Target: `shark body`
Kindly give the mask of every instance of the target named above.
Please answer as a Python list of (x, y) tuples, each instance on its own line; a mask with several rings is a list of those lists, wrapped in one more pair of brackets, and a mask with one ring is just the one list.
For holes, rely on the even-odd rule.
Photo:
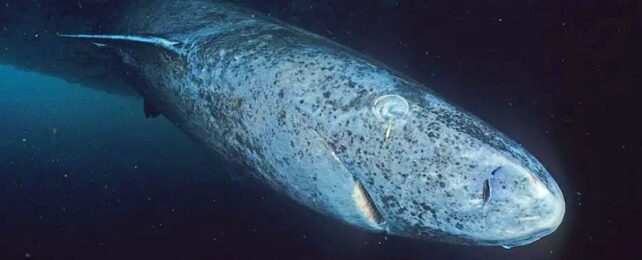
[(114, 21), (112, 32), (100, 34), (80, 34), (86, 32), (68, 32), (60, 37), (94, 44), (93, 48), (109, 49), (140, 79), (137, 86), (152, 116), (161, 113), (194, 138), (230, 161), (251, 167), (256, 177), (300, 203), (318, 212), (363, 229), (408, 237), (474, 245), (493, 245), (509, 247), (527, 244), (553, 232), (561, 223), (565, 209), (564, 198), (557, 184), (542, 164), (522, 147), (474, 116), (450, 104), (418, 83), (362, 55), (327, 39), (255, 12), (224, 2), (199, 0), (140, 1), (125, 8), (121, 19)]

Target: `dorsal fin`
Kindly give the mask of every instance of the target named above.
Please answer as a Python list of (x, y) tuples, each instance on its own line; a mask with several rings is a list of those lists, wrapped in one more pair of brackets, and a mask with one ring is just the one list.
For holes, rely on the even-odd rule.
[(178, 54), (182, 54), (182, 50), (179, 48), (182, 44), (176, 41), (172, 41), (161, 37), (156, 36), (136, 35), (102, 35), (80, 34), (59, 34), (60, 37), (68, 38), (85, 39), (93, 41), (96, 45), (96, 41), (104, 40), (102, 41), (117, 41), (134, 42), (146, 44), (150, 44), (156, 46), (169, 50)]

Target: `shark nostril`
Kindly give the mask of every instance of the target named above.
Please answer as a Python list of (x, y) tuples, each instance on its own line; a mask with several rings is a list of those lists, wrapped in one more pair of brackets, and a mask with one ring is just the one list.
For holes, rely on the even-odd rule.
[(492, 188), (491, 185), (491, 178), (495, 177), (495, 176), (502, 167), (503, 166), (499, 166), (492, 171), (489, 178), (485, 179), (482, 186), (482, 200), (485, 206), (490, 201), (491, 197)]
[(491, 196), (491, 190), (490, 183), (489, 179), (486, 179), (483, 184), (482, 195), (482, 199), (485, 206), (490, 200)]

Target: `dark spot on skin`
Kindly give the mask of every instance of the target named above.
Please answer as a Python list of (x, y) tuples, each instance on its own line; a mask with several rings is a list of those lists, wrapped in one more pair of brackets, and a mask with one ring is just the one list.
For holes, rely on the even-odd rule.
[(439, 182), (439, 184), (441, 188), (445, 188), (446, 184), (443, 182)]
[(278, 93), (278, 97), (282, 99), (284, 96), (284, 91), (282, 88)]
[(331, 95), (332, 94), (328, 91), (327, 91), (323, 93), (323, 95), (325, 98), (329, 98)]

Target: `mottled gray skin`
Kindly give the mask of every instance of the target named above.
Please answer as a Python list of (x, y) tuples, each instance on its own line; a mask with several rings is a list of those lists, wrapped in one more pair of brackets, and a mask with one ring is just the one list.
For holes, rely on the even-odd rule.
[[(127, 35), (152, 35), (179, 43), (173, 50), (147, 44), (124, 44), (105, 42), (117, 51), (125, 62), (135, 68), (147, 83), (146, 98), (167, 117), (196, 139), (228, 159), (252, 167), (257, 176), (275, 189), (316, 211), (362, 228), (408, 237), (478, 245), (500, 245), (508, 247), (530, 243), (554, 231), (562, 220), (565, 208), (564, 200), (559, 188), (545, 168), (523, 148), (477, 118), (447, 103), (420, 85), (348, 49), (328, 40), (259, 14), (225, 3), (193, 0), (189, 1), (148, 1), (132, 6), (114, 34)], [(408, 112), (391, 118), (378, 116), (376, 102), (387, 95), (397, 95), (388, 100), (407, 101)], [(488, 198), (483, 198), (485, 180), (489, 183)]]

